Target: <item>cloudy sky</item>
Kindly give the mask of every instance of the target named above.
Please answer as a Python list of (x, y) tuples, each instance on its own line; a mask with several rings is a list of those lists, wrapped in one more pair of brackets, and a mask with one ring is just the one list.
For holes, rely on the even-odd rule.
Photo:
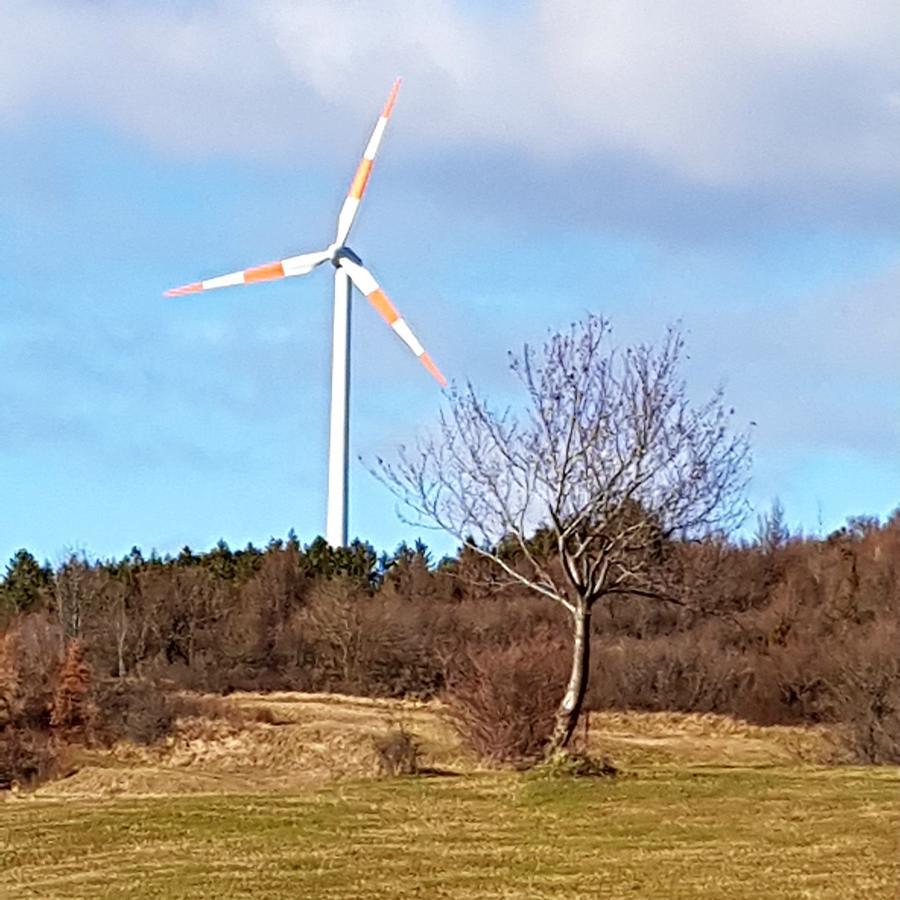
[[(740, 422), (755, 422), (752, 502), (762, 510), (780, 496), (792, 524), (810, 533), (831, 530), (852, 514), (886, 515), (900, 503), (900, 28), (895, 0), (672, 0), (371, 0), (0, 0), (0, 560), (22, 545), (53, 561), (70, 547), (105, 556), (130, 550), (264, 541), (293, 527), (307, 541), (323, 530), (331, 283), (327, 273), (165, 302), (164, 288), (327, 245), (341, 199), (394, 76), (405, 80), (352, 241), (446, 373), (504, 399), (514, 397), (505, 352), (592, 311), (610, 316), (620, 341), (655, 340), (668, 322), (681, 321), (688, 335), (687, 378), (698, 397), (723, 383)], [(351, 449), (366, 460), (412, 438), (436, 416), (441, 392), (366, 304), (355, 305)], [(386, 549), (417, 534), (397, 519), (391, 496), (356, 462), (351, 482), (351, 531)]]

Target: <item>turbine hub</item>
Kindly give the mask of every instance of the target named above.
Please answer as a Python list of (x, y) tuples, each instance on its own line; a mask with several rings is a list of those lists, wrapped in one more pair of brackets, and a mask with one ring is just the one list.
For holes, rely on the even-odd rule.
[(339, 267), (340, 261), (342, 258), (346, 258), (360, 266), (362, 265), (362, 260), (353, 250), (346, 246), (343, 246), (336, 249), (332, 256), (331, 261), (336, 268)]

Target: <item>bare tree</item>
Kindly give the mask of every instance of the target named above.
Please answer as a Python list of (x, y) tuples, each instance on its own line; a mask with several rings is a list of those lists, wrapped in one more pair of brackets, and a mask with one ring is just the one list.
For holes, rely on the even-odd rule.
[(65, 646), (68, 641), (81, 639), (86, 609), (90, 604), (94, 575), (85, 553), (71, 550), (57, 568), (56, 576), (53, 583), (53, 596), (57, 619), (61, 626), (61, 650), (65, 651)]
[(732, 431), (721, 390), (704, 403), (692, 403), (678, 372), (684, 343), (678, 328), (670, 328), (659, 347), (642, 345), (620, 351), (610, 346), (610, 326), (604, 318), (592, 316), (565, 332), (551, 335), (542, 348), (525, 347), (520, 355), (511, 354), (510, 366), (528, 395), (524, 414), (495, 409), (470, 384), (451, 393), (435, 434), (420, 440), (414, 449), (401, 448), (396, 463), (379, 459), (375, 472), (413, 514), (409, 519), (447, 531), (492, 562), (501, 582), (520, 584), (559, 603), (572, 618), (573, 656), (570, 676), (547, 751), (566, 746), (576, 726), (586, 692), (590, 653), (590, 617), (595, 604), (621, 594), (675, 602), (659, 577), (660, 560), (667, 542), (693, 539), (732, 528), (745, 516), (743, 496), (749, 464), (748, 435)]

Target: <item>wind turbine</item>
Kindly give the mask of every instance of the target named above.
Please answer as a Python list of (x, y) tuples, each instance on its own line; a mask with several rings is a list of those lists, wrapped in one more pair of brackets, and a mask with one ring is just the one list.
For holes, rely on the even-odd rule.
[(347, 545), (347, 506), (350, 336), (350, 303), (352, 286), (357, 288), (443, 388), (447, 381), (391, 301), (358, 256), (346, 244), (367, 185), (375, 158), (394, 105), (401, 81), (397, 78), (376, 124), (338, 216), (336, 238), (325, 250), (303, 254), (185, 285), (165, 292), (165, 296), (174, 297), (225, 287), (306, 275), (325, 262), (331, 262), (334, 267), (334, 299), (329, 456), (326, 532), (326, 540), (334, 547)]

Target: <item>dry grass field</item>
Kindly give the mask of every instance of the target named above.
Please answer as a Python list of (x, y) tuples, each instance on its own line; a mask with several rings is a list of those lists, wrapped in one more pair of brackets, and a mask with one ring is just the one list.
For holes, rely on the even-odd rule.
[[(479, 769), (461, 752), (434, 705), (286, 694), (233, 698), (247, 709), (267, 708), (269, 724), (186, 723), (176, 740), (153, 751), (124, 750), (84, 757), (70, 778), (0, 802), (0, 897), (5, 898), (525, 898), (886, 898), (900, 898), (900, 769), (824, 765), (836, 759), (835, 743), (825, 731), (758, 728), (713, 716), (609, 714), (594, 716), (583, 743), (609, 754), (624, 771), (615, 779), (575, 779)], [(377, 763), (372, 738), (399, 724), (420, 737), (424, 764), (442, 775), (374, 779)]]

